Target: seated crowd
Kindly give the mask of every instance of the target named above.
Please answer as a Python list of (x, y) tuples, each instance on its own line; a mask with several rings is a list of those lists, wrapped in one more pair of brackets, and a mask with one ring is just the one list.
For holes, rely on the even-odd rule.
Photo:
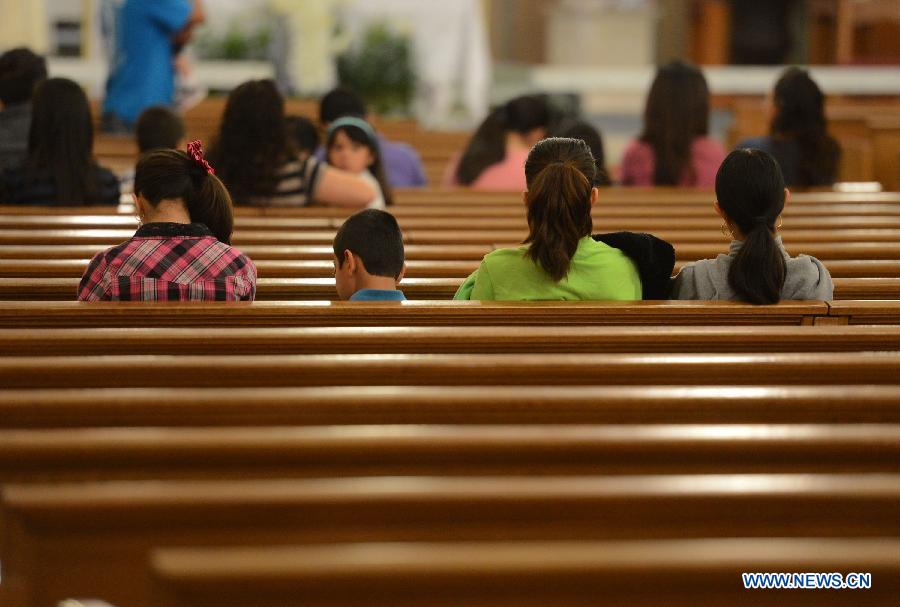
[[(95, 255), (84, 275), (77, 297), (82, 300), (253, 300), (257, 272), (251, 260), (229, 245), (233, 228), (232, 200), (242, 205), (288, 207), (316, 204), (368, 209), (348, 218), (334, 239), (335, 276), (340, 299), (404, 299), (397, 286), (404, 274), (403, 241), (396, 219), (381, 210), (393, 203), (392, 187), (424, 185), (420, 161), (412, 148), (386, 140), (368, 122), (364, 104), (351, 92), (340, 88), (322, 98), (319, 130), (309, 120), (286, 115), (284, 99), (272, 80), (250, 81), (231, 91), (207, 161), (196, 141), (180, 152), (186, 129), (178, 116), (165, 107), (150, 107), (135, 120), (140, 157), (132, 179), (122, 181), (93, 160), (93, 122), (86, 96), (77, 83), (61, 78), (46, 79), (44, 60), (21, 48), (0, 56), (0, 132), (9, 133), (0, 156), (0, 204), (115, 205), (121, 190), (132, 190), (141, 225), (131, 240)], [(545, 97), (534, 95), (515, 98), (492, 111), (447, 169), (444, 184), (491, 190), (522, 190), (529, 235), (520, 247), (495, 250), (460, 286), (454, 299), (511, 300), (555, 300), (723, 299), (765, 304), (785, 299), (830, 299), (834, 290), (827, 268), (810, 256), (789, 257), (778, 233), (790, 186), (820, 185), (834, 182), (840, 150), (826, 132), (821, 91), (803, 70), (789, 69), (776, 84), (771, 135), (744, 142), (730, 154), (708, 136), (709, 91), (701, 71), (677, 61), (660, 68), (647, 98), (642, 135), (626, 149), (620, 172), (623, 185), (715, 186), (716, 208), (732, 241), (727, 253), (685, 266), (673, 280), (674, 252), (663, 240), (655, 257), (634, 253), (647, 234), (595, 234), (590, 209), (603, 201), (600, 186), (610, 184), (600, 134), (582, 119), (557, 120)]]

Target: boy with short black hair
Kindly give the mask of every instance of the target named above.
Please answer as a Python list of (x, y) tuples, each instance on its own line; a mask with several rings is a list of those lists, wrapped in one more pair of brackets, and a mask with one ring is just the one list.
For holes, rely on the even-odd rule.
[(333, 244), (336, 288), (340, 299), (354, 301), (389, 301), (406, 300), (405, 296), (397, 287), (406, 270), (402, 234), (395, 218), (389, 213), (374, 209), (366, 209), (355, 214), (346, 220), (336, 235)]
[(139, 115), (136, 125), (136, 137), (139, 150), (141, 154), (160, 149), (180, 149), (184, 147), (182, 144), (185, 137), (185, 128), (182, 120), (177, 114), (167, 107), (163, 106), (154, 106), (145, 110)]

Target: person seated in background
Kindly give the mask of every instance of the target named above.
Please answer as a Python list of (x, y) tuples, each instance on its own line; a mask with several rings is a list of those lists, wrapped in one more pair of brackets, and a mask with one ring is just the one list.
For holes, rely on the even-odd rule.
[(285, 119), (289, 140), (294, 146), (299, 154), (303, 156), (310, 156), (316, 153), (320, 144), (320, 139), (318, 131), (314, 123), (307, 118), (295, 115), (288, 115)]
[(717, 174), (715, 211), (724, 219), (723, 229), (732, 239), (728, 254), (722, 254), (714, 259), (703, 260), (684, 266), (674, 280), (672, 297), (676, 299), (699, 300), (738, 300), (755, 304), (772, 304), (782, 300), (827, 300), (833, 297), (833, 283), (828, 271), (820, 261), (813, 257), (802, 255), (793, 258), (787, 253), (777, 232), (781, 225), (781, 214), (790, 196), (777, 161), (769, 154), (761, 150), (743, 149), (731, 152), (723, 162)]
[(514, 98), (491, 112), (474, 133), (462, 155), (452, 160), (446, 170), (443, 181), (445, 187), (465, 186), (480, 190), (523, 190), (526, 186), (524, 165), (532, 146), (546, 137), (550, 123), (550, 112), (544, 97), (532, 95)]
[(175, 84), (176, 56), (191, 38), (194, 27), (205, 20), (205, 14), (201, 0), (125, 0), (115, 18), (113, 54), (103, 107), (102, 130), (108, 133), (124, 134), (132, 132), (138, 117), (145, 108), (158, 105), (173, 106), (175, 102)]
[(31, 103), (35, 87), (48, 77), (45, 59), (26, 48), (15, 48), (4, 53), (0, 58), (0, 169), (21, 165), (27, 157), (29, 128), (31, 123)]
[(525, 166), (527, 189), (523, 194), (527, 216), (529, 234), (523, 246), (496, 250), (485, 256), (478, 269), (467, 278), (456, 292), (454, 299), (498, 300), (642, 300), (642, 286), (638, 270), (633, 261), (620, 250), (593, 239), (591, 210), (599, 197), (599, 189), (594, 184), (596, 165), (587, 145), (579, 139), (551, 138), (538, 142), (528, 156)]
[(717, 168), (725, 156), (724, 148), (716, 141), (708, 137), (709, 111), (709, 90), (703, 74), (696, 66), (677, 61), (659, 68), (648, 95), (645, 106), (643, 131), (639, 138), (627, 145), (621, 165), (621, 184), (628, 186), (664, 186), (713, 187)]
[(338, 231), (333, 242), (335, 278), (337, 292), (340, 299), (354, 301), (389, 301), (406, 300), (405, 296), (397, 287), (405, 274), (404, 247), (402, 233), (395, 218), (387, 212), (375, 209), (367, 209), (357, 213), (346, 220)]
[[(137, 121), (135, 131), (139, 154), (142, 155), (148, 152), (159, 149), (178, 149), (184, 146), (185, 128), (181, 117), (167, 107), (161, 106), (154, 106), (143, 111)], [(134, 171), (130, 170), (120, 176), (120, 189), (123, 194), (133, 193)]]
[(602, 137), (599, 131), (589, 122), (585, 120), (569, 118), (562, 121), (555, 127), (553, 136), (565, 138), (580, 139), (588, 145), (594, 158), (597, 171), (595, 178), (595, 186), (608, 186), (612, 184), (605, 163), (605, 155)]
[(375, 133), (369, 124), (360, 118), (352, 117), (341, 117), (330, 124), (326, 143), (327, 161), (329, 165), (359, 176), (368, 182), (376, 191), (376, 197), (368, 204), (368, 208), (382, 209), (387, 205), (393, 205), (392, 192), (385, 178), (381, 153)]
[(838, 178), (841, 151), (838, 142), (828, 134), (824, 108), (825, 98), (821, 90), (805, 70), (793, 67), (784, 71), (776, 84), (772, 95), (770, 123), (770, 132), (768, 136), (746, 139), (738, 143), (738, 148), (751, 148), (765, 151), (775, 157), (781, 168), (786, 184), (790, 187), (816, 187), (832, 185)]
[(68, 79), (54, 78), (39, 84), (34, 94), (27, 157), (24, 163), (18, 167), (6, 168), (0, 176), (0, 204), (63, 206), (118, 205), (120, 192), (118, 178), (109, 170), (98, 165), (93, 158), (93, 124), (87, 97), (78, 84)]
[(256, 288), (256, 269), (251, 260), (229, 244), (233, 229), (233, 213), (231, 196), (205, 159), (198, 140), (188, 145), (188, 153), (167, 149), (153, 151), (143, 156), (136, 167), (134, 200), (141, 224), (134, 236), (126, 242), (96, 254), (83, 274), (78, 293), (78, 301), (115, 300), (176, 301), (233, 301), (254, 299)]
[(285, 118), (285, 103), (273, 80), (257, 80), (244, 83), (233, 90), (228, 98), (218, 134), (208, 156), (237, 203), (258, 206), (303, 206), (314, 203), (337, 206), (364, 207), (376, 197), (375, 188), (359, 177), (322, 164), (315, 158), (297, 151), (288, 134)]
[[(407, 144), (390, 141), (380, 135), (376, 135), (384, 163), (386, 181), (392, 188), (422, 187), (428, 184), (420, 158), (416, 150)], [(361, 118), (368, 121), (368, 112), (363, 100), (351, 90), (339, 87), (326, 94), (320, 101), (319, 120), (323, 129), (327, 131), (331, 123), (339, 118), (348, 117)], [(322, 161), (325, 157), (325, 150), (321, 149), (316, 156)]]

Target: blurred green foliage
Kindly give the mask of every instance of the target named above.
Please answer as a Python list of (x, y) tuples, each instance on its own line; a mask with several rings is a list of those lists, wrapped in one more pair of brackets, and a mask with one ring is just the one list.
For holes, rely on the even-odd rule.
[(411, 44), (408, 37), (394, 32), (384, 23), (378, 23), (370, 26), (365, 32), (360, 42), (352, 46), (337, 58), (337, 70), (340, 83), (361, 95), (370, 107), (380, 114), (408, 114), (415, 93), (416, 77), (412, 65), (412, 55)]

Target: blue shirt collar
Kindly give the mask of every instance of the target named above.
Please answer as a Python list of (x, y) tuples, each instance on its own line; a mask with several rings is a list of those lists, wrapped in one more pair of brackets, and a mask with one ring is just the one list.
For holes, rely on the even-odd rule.
[(404, 301), (406, 299), (402, 291), (398, 290), (362, 289), (361, 289), (355, 292), (349, 299), (349, 301)]

